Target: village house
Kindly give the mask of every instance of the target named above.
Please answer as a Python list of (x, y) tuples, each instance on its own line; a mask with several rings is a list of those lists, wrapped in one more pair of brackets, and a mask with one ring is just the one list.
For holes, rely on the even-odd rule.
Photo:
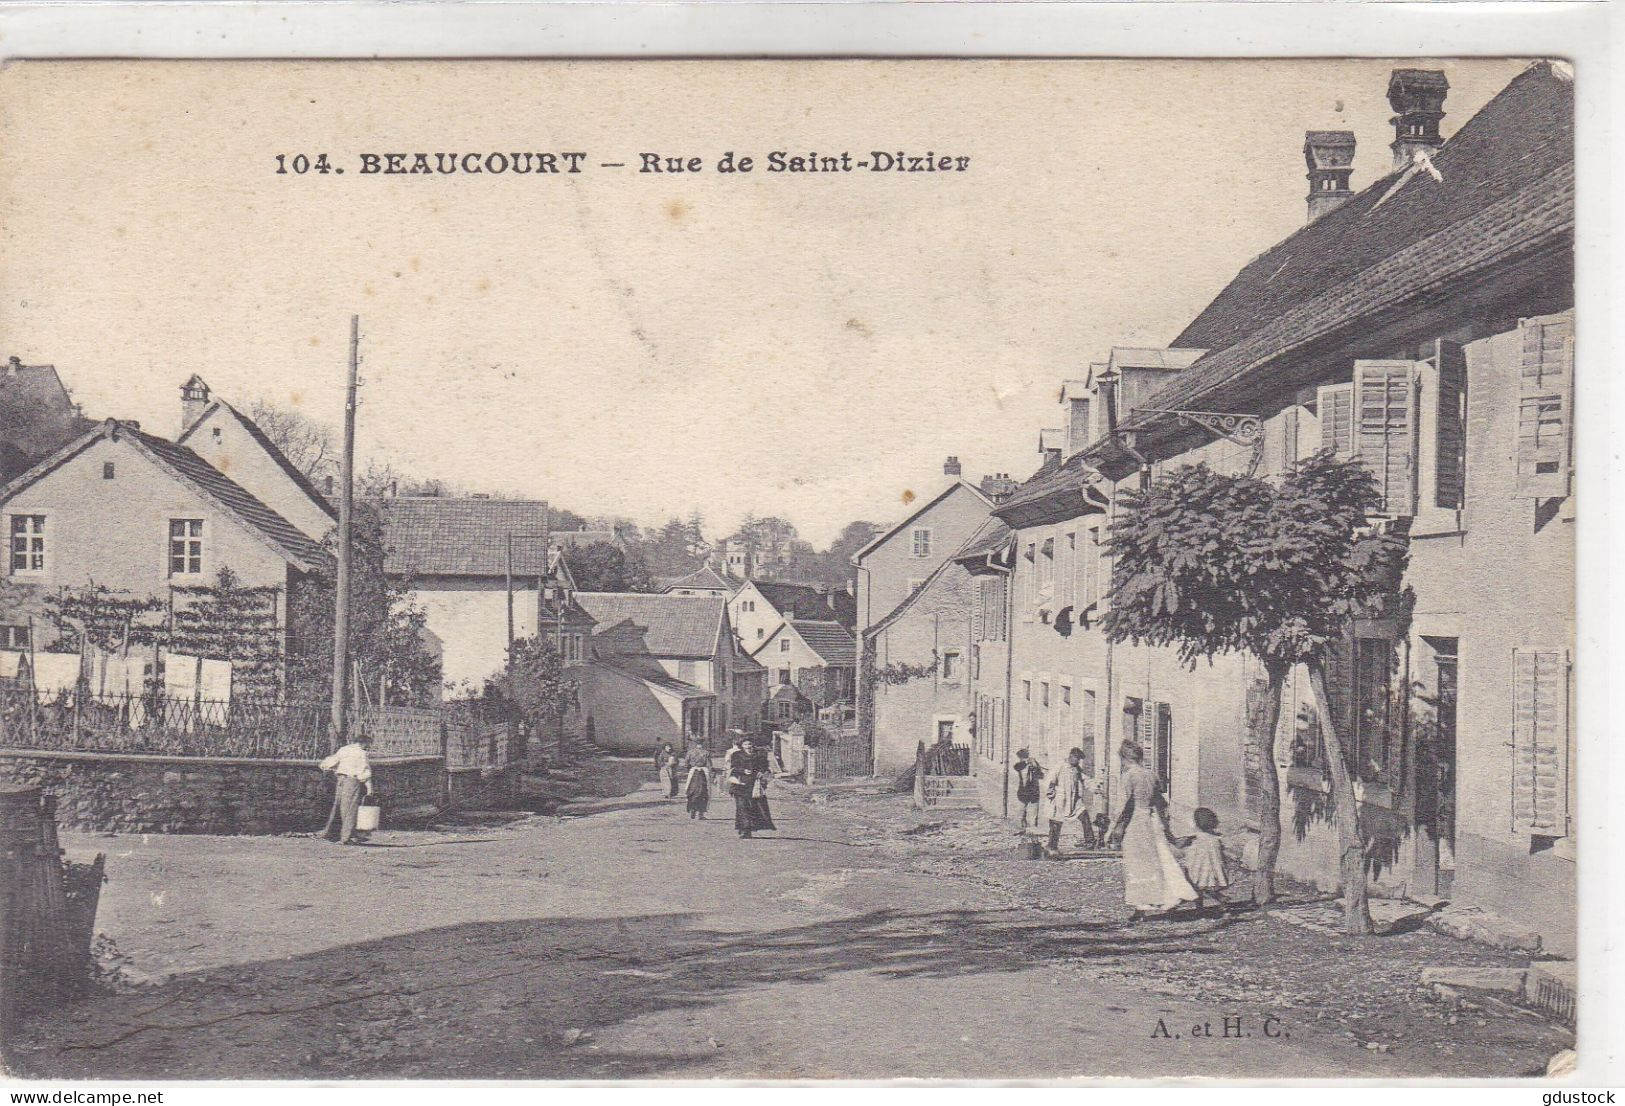
[[(1561, 64), (1532, 65), (1448, 140), (1438, 130), (1449, 83), (1443, 72), (1396, 69), (1387, 89), (1395, 124), (1392, 167), (1358, 194), (1348, 187), (1354, 138), (1347, 132), (1309, 132), (1304, 147), (1310, 185), (1307, 225), (1247, 265), (1161, 356), (1172, 368), (1151, 388), (1143, 355), (1117, 355), (1061, 390), (1070, 434), (1058, 457), (993, 512), (1014, 532), (1006, 547), (965, 559), (981, 576), (1002, 581), (1009, 615), (1007, 677), (984, 664), (973, 689), (978, 704), (1005, 699), (1005, 737), (977, 758), (977, 771), (1001, 772), (987, 805), (1009, 809), (1009, 750), (1026, 745), (1048, 763), (1076, 744), (1115, 774), (1115, 743), (1134, 736), (1167, 789), (1177, 823), (1207, 805), (1249, 850), (1259, 775), (1245, 742), (1263, 679), (1255, 660), (1230, 656), (1187, 670), (1169, 650), (1110, 645), (1098, 632), (1110, 571), (1098, 548), (1121, 494), (1172, 466), (1203, 462), (1220, 471), (1272, 477), (1323, 448), (1370, 465), (1385, 499), (1376, 525), (1409, 543), (1410, 622), (1353, 624), (1330, 688), (1335, 721), (1352, 748), (1368, 852), (1379, 889), (1481, 907), (1539, 932), (1550, 950), (1571, 951), (1574, 940), (1573, 725), (1572, 279), (1573, 179), (1572, 83)], [(1285, 834), (1279, 868), (1330, 889), (1338, 879), (1333, 829), (1315, 816), (1327, 789), (1319, 716), (1301, 670), (1290, 679), (1275, 748), (1287, 828), (1302, 811), (1302, 832)], [(977, 592), (985, 639), (997, 587)]]
[(582, 721), (600, 746), (617, 751), (646, 752), (665, 742), (701, 741), (720, 751), (730, 730), (753, 732), (759, 728), (765, 689), (762, 668), (738, 651), (724, 598), (638, 593), (579, 592), (575, 599), (596, 624), (586, 664), (577, 673)]
[(10, 481), (47, 454), (90, 427), (52, 365), (25, 365), (14, 355), (0, 369), (0, 482)]
[(831, 620), (819, 621), (791, 618), (786, 620), (751, 653), (752, 658), (768, 673), (768, 683), (771, 688), (794, 687), (822, 706), (853, 699), (855, 684), (856, 648), (852, 633), (839, 623)]
[(0, 644), (13, 649), (47, 649), (55, 640), (54, 631), (42, 617), (48, 593), (98, 586), (123, 596), (171, 599), (172, 589), (212, 584), (227, 567), (243, 587), (275, 589), (275, 624), (286, 634), (289, 589), (329, 557), (313, 537), (185, 446), (143, 432), (137, 424), (107, 418), (47, 456), (0, 488), (0, 519), (7, 537)]
[(729, 598), (737, 586), (720, 575), (707, 564), (695, 571), (686, 575), (663, 580), (659, 589), (661, 593), (683, 596), (704, 596)]
[[(987, 662), (978, 643), (982, 627), (974, 622), (974, 591), (982, 585), (963, 564), (963, 558), (1006, 541), (1009, 531), (1000, 521), (988, 517), (968, 542), (938, 566), (893, 612), (866, 631), (864, 647), (873, 658), (875, 673), (864, 715), (872, 720), (873, 771), (880, 776), (894, 776), (914, 765), (918, 746), (944, 740), (978, 749), (995, 739), (994, 723), (973, 708), (972, 683), (980, 664)], [(989, 786), (997, 784), (997, 774), (980, 773)]]
[(427, 613), (427, 627), (440, 642), (443, 680), (448, 687), (478, 692), (487, 677), (500, 673), (506, 662), (510, 628), (514, 640), (538, 635), (551, 636), (567, 666), (583, 662), (593, 620), (570, 599), (575, 589), (566, 558), (547, 529), (547, 504), (538, 501), (400, 495), (367, 501), (380, 512), (387, 574), (409, 585), (414, 599)]
[(856, 601), (852, 589), (765, 580), (751, 580), (742, 584), (729, 600), (729, 614), (744, 649), (754, 653), (786, 619), (795, 618), (810, 621), (835, 621), (852, 632), (856, 618)]

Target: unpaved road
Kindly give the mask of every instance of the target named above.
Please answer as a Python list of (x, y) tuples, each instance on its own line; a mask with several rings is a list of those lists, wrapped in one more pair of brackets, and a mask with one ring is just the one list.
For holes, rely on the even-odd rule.
[[(944, 825), (924, 821), (894, 795), (810, 802), (804, 792), (781, 791), (774, 804), (779, 834), (741, 842), (733, 833), (726, 800), (698, 823), (648, 785), (570, 813), (425, 832), (382, 832), (369, 847), (343, 849), (316, 839), (69, 835), (69, 852), (107, 851), (109, 879), (98, 925), (124, 956), (125, 987), (30, 1024), (6, 1052), (17, 1076), (128, 1078), (581, 1078), (1225, 1076), (1504, 1076), (1536, 1073), (1572, 1036), (1531, 1016), (1483, 1010), (1448, 1022), (1415, 987), (1418, 963), (1507, 961), (1424, 931), (1360, 943), (1256, 915), (1124, 927), (1116, 873), (1109, 863), (1024, 864), (1009, 858), (1009, 836), (978, 814)], [(636, 786), (648, 763), (603, 762), (596, 775)], [(1222, 1035), (1232, 1016), (1246, 1036)]]

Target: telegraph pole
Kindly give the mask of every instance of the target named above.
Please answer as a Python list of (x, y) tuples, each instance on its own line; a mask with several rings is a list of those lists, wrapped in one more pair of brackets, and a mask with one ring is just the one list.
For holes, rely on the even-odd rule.
[(343, 446), (341, 464), (337, 580), (335, 606), (335, 630), (332, 684), (332, 745), (336, 749), (348, 742), (351, 577), (354, 444), (359, 362), (359, 316), (352, 316), (350, 332), (350, 349), (344, 415)]

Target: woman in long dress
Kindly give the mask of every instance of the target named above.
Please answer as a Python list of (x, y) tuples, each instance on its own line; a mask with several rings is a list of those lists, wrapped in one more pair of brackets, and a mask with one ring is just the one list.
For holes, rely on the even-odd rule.
[(746, 737), (738, 748), (730, 753), (728, 764), (728, 788), (735, 801), (735, 828), (741, 838), (750, 838), (755, 831), (775, 829), (765, 798), (765, 781), (766, 767), (765, 756), (759, 755), (752, 741)]
[(1112, 833), (1121, 840), (1126, 903), (1132, 910), (1131, 923), (1143, 919), (1148, 912), (1171, 910), (1186, 902), (1197, 902), (1199, 896), (1186, 877), (1172, 846), (1163, 813), (1166, 807), (1155, 776), (1143, 763), (1143, 752), (1136, 743), (1125, 741), (1120, 748), (1121, 781), (1125, 797), (1124, 806)]

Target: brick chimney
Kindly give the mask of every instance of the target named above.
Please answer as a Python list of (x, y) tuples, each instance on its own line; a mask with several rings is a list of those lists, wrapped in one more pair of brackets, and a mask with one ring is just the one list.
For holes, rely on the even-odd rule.
[(1410, 166), (1417, 152), (1430, 154), (1444, 143), (1438, 126), (1444, 114), (1442, 107), (1450, 85), (1442, 71), (1411, 69), (1397, 69), (1392, 72), (1387, 92), (1391, 108), (1397, 113), (1389, 120), (1395, 126), (1395, 139), (1391, 146), (1394, 155), (1393, 168), (1400, 171)]
[(951, 477), (957, 478), (962, 475), (962, 467), (958, 457), (950, 455), (946, 459), (943, 469), (944, 474)]
[(1308, 171), (1307, 221), (1311, 223), (1339, 207), (1352, 195), (1349, 183), (1356, 143), (1353, 131), (1306, 131), (1303, 150)]
[(181, 387), (182, 417), (179, 435), (184, 435), (206, 412), (210, 403), (210, 389), (198, 374), (193, 374)]
[(996, 473), (983, 476), (979, 487), (984, 495), (996, 502), (1001, 502), (1012, 494), (1018, 485), (1007, 473)]

